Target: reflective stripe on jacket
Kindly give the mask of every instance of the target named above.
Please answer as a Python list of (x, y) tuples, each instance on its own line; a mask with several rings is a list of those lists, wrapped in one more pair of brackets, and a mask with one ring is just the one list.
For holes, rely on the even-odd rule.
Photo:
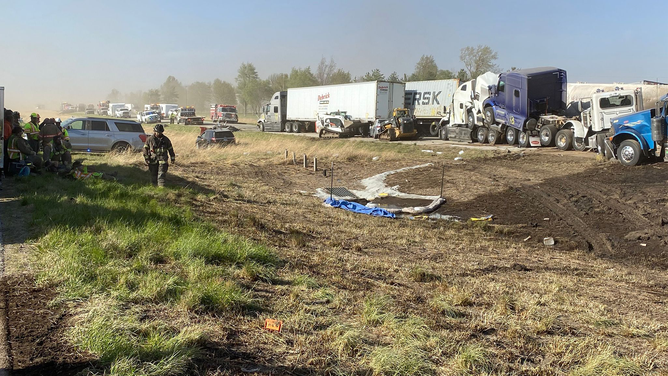
[(31, 122), (29, 122), (24, 125), (24, 131), (29, 139), (36, 140), (40, 139), (39, 138), (39, 130), (38, 126)]

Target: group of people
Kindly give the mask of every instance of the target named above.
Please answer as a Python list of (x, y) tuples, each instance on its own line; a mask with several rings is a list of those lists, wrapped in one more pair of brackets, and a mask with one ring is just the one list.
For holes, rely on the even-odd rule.
[[(56, 172), (66, 171), (77, 179), (96, 177), (94, 173), (89, 173), (80, 163), (73, 166), (71, 154), (71, 146), (67, 129), (62, 127), (59, 118), (47, 118), (41, 124), (39, 114), (32, 112), (30, 122), (20, 125), (20, 115), (5, 108), (4, 117), (4, 171), (9, 175), (20, 175), (27, 171), (34, 171), (38, 172), (44, 169)], [(143, 150), (143, 155), (151, 177), (152, 185), (164, 186), (169, 164), (175, 162), (175, 154), (170, 139), (164, 135), (164, 128), (163, 124), (156, 124), (153, 130), (153, 134), (147, 138)]]
[(61, 127), (61, 122), (59, 118), (46, 118), (40, 124), (40, 115), (32, 112), (29, 123), (21, 124), (19, 113), (4, 109), (4, 164), (3, 168), (6, 174), (10, 175), (25, 174), (28, 170), (38, 172), (44, 169), (55, 171), (62, 169), (71, 169), (72, 164), (71, 153), (71, 146), (67, 130)]

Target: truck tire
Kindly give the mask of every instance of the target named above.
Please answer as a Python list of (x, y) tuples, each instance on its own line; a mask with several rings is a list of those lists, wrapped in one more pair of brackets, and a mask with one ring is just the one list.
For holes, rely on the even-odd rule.
[(292, 122), (286, 122), (284, 125), (284, 132), (289, 133), (292, 131)]
[(509, 145), (514, 145), (517, 141), (518, 136), (518, 132), (515, 128), (509, 127), (507, 127), (505, 132), (506, 140)]
[(482, 144), (487, 142), (488, 130), (488, 128), (483, 126), (479, 126), (476, 133), (477, 137), (477, 141)]
[(467, 111), (467, 124), (469, 128), (469, 129), (473, 129), (473, 128), (475, 125), (475, 117), (473, 113), (473, 111)]
[(643, 156), (640, 144), (636, 140), (630, 139), (622, 141), (618, 149), (617, 155), (618, 159), (622, 165), (627, 166), (634, 166), (641, 162)]
[(540, 142), (542, 146), (555, 146), (555, 137), (557, 132), (557, 128), (552, 125), (545, 125), (540, 128), (539, 134), (540, 138)]
[(295, 133), (300, 133), (300, 123), (298, 122), (293, 122), (292, 125), (292, 132)]
[(500, 136), (501, 136), (500, 132), (495, 130), (490, 129), (488, 132), (487, 136), (487, 140), (489, 144), (493, 145), (498, 144), (496, 143), (500, 141)]
[(438, 136), (439, 134), (439, 127), (438, 123), (434, 122), (432, 122), (429, 127), (429, 132), (432, 137)]
[(495, 123), (494, 111), (493, 111), (492, 107), (486, 107), (484, 111), (484, 119), (486, 124), (489, 125)]
[(579, 142), (578, 139), (579, 138), (573, 137), (573, 149), (577, 151), (583, 151), (586, 149), (587, 145), (586, 140), (585, 138), (581, 138)]
[(614, 156), (611, 151), (606, 149), (605, 142), (606, 136), (604, 133), (600, 133), (596, 135), (597, 149), (598, 153), (602, 155), (605, 159), (605, 160), (609, 160), (613, 158)]
[(261, 123), (260, 126), (260, 130), (261, 132), (265, 132), (265, 128), (264, 123)]
[(562, 129), (557, 132), (556, 137), (555, 144), (558, 149), (563, 151), (567, 151), (571, 149), (573, 142), (573, 134), (572, 130), (568, 129)]
[(529, 147), (530, 143), (529, 135), (527, 132), (519, 131), (517, 136), (518, 144), (520, 148), (525, 148)]

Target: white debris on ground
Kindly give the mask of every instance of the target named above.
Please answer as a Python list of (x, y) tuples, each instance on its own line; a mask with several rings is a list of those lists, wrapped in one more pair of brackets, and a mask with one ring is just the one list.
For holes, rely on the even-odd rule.
[[(433, 166), (432, 162), (421, 165), (403, 168), (386, 172), (361, 180), (362, 185), (366, 188), (362, 190), (349, 190), (359, 198), (371, 201), (381, 194), (386, 194), (389, 196), (408, 199), (415, 199), (434, 200), (440, 197), (438, 196), (429, 196), (403, 193), (398, 190), (399, 186), (392, 187), (388, 187), (385, 183), (386, 178), (390, 175), (397, 173), (415, 169)], [(316, 191), (315, 196), (324, 199), (329, 198), (330, 194), (320, 187)]]

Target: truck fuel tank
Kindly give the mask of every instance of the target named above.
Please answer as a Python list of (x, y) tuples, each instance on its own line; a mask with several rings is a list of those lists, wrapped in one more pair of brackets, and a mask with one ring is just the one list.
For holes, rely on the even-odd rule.
[(658, 143), (662, 144), (666, 136), (666, 119), (663, 117), (653, 117), (651, 120), (651, 132), (652, 140)]

